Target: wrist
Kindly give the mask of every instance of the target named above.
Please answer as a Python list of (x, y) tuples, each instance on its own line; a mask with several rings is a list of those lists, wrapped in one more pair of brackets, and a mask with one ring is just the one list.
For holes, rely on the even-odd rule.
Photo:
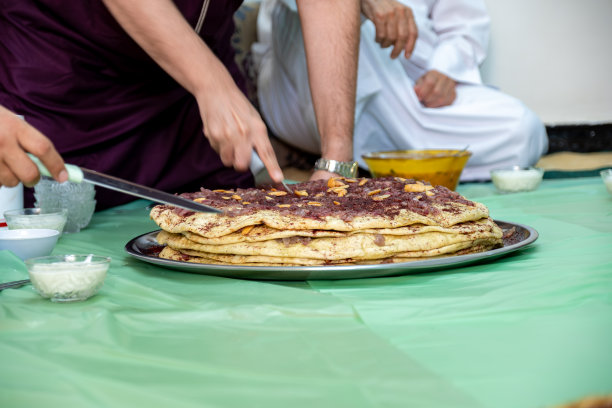
[(345, 162), (353, 161), (352, 138), (350, 137), (337, 137), (333, 138), (326, 137), (328, 138), (322, 138), (321, 157), (328, 159)]
[(314, 167), (315, 171), (320, 170), (329, 172), (337, 174), (343, 177), (352, 178), (357, 177), (358, 171), (358, 166), (357, 162), (351, 161), (341, 161), (322, 157), (316, 161)]

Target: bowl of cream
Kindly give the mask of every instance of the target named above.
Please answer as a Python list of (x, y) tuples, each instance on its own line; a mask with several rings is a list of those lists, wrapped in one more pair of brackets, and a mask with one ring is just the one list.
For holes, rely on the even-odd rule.
[(112, 258), (95, 255), (70, 255), (49, 256), (29, 259), (25, 261), (32, 285), (41, 296), (55, 302), (69, 302), (86, 300), (96, 294), (103, 285)]
[(67, 210), (62, 208), (51, 208), (47, 209), (35, 208), (25, 208), (6, 211), (4, 212), (4, 216), (9, 229), (52, 229), (56, 230), (61, 234), (67, 221)]
[(607, 191), (611, 194), (612, 194), (612, 169), (605, 169), (600, 172), (601, 177), (606, 187)]
[(544, 169), (533, 167), (524, 167), (514, 166), (512, 167), (496, 169), (491, 171), (491, 178), (494, 185), (500, 193), (510, 193), (532, 191), (538, 188), (543, 178), (544, 173)]

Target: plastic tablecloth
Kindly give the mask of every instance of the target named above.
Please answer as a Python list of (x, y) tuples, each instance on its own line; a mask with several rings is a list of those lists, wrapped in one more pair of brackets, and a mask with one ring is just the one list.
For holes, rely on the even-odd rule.
[[(79, 233), (61, 237), (53, 253), (93, 253), (113, 257), (109, 273), (99, 294), (84, 302), (57, 304), (39, 297), (30, 286), (0, 292), (0, 406), (6, 408), (45, 406), (78, 407), (369, 407), (550, 407), (588, 396), (612, 393), (612, 199), (599, 178), (547, 180), (535, 192), (500, 195), (489, 183), (460, 185), (459, 192), (488, 206), (493, 218), (532, 226), (541, 234), (537, 242), (513, 254), (491, 262), (435, 272), (392, 277), (349, 280), (293, 282), (248, 281), (174, 271), (140, 261), (125, 253), (124, 244), (139, 235), (156, 229), (143, 200), (95, 214), (90, 225)], [(0, 251), (0, 282), (27, 278), (26, 266), (9, 251)]]

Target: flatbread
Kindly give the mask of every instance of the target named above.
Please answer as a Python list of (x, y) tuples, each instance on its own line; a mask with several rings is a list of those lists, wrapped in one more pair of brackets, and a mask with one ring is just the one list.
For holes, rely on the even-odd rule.
[(416, 224), (450, 227), (460, 223), (477, 220), (488, 217), (488, 209), (482, 204), (470, 201), (443, 186), (434, 187), (399, 178), (377, 179), (330, 179), (334, 184), (320, 180), (293, 185), (294, 194), (274, 189), (205, 190), (181, 196), (224, 210), (224, 214), (187, 212), (167, 205), (154, 206), (149, 216), (163, 229), (173, 233), (190, 232), (211, 238), (223, 236), (253, 225), (264, 225), (279, 230), (317, 230), (354, 231), (372, 228), (396, 228)]
[(426, 232), (420, 234), (406, 235), (354, 234), (338, 237), (333, 237), (299, 240), (271, 240), (246, 243), (241, 243), (218, 245), (199, 244), (186, 238), (180, 234), (173, 234), (162, 230), (157, 237), (158, 242), (179, 250), (188, 249), (207, 253), (233, 255), (258, 255), (288, 258), (303, 258), (329, 260), (353, 259), (360, 260), (384, 258), (407, 252), (431, 250), (463, 242), (471, 242), (477, 240), (489, 240), (492, 245), (501, 241), (501, 234), (497, 235), (490, 232), (475, 232), (463, 234), (452, 233)]
[(421, 182), (391, 177), (379, 179), (354, 179), (338, 178), (325, 181), (320, 180), (293, 185), (291, 193), (274, 188), (202, 191), (181, 196), (223, 210), (220, 214), (191, 212), (164, 205), (155, 206), (151, 211), (151, 217), (162, 229), (157, 238), (159, 243), (167, 246), (159, 253), (161, 258), (208, 264), (275, 266), (351, 265), (402, 262), (483, 251), (502, 245), (502, 231), (489, 217), (488, 209), (482, 204), (470, 201), (460, 195), (441, 186), (434, 187)]
[(181, 234), (186, 238), (197, 243), (213, 245), (219, 245), (246, 242), (256, 242), (277, 239), (286, 239), (296, 237), (314, 238), (333, 237), (341, 237), (357, 233), (388, 235), (408, 235), (429, 232), (442, 232), (465, 233), (477, 231), (492, 231), (497, 228), (496, 224), (489, 218), (484, 218), (479, 220), (462, 223), (447, 227), (418, 224), (395, 228), (388, 228), (368, 229), (352, 231), (312, 230), (281, 230), (269, 227), (265, 225), (250, 226), (246, 227), (239, 231), (233, 232), (220, 237), (211, 237), (203, 236), (187, 231)]
[[(214, 254), (207, 254), (196, 251), (184, 250), (180, 251), (169, 247), (165, 247), (158, 256), (161, 258), (185, 262), (205, 264), (218, 265), (251, 266), (283, 266), (287, 267), (304, 266), (329, 266), (362, 265), (412, 262), (417, 261), (435, 259), (449, 256), (450, 253), (433, 254), (437, 251), (430, 251), (419, 254), (411, 252), (410, 256), (399, 256), (373, 260), (350, 260), (330, 261), (300, 258), (285, 258), (236, 256), (232, 255), (226, 256), (222, 256)], [(450, 255), (462, 255), (481, 252), (494, 248), (493, 246), (476, 244), (462, 249)]]

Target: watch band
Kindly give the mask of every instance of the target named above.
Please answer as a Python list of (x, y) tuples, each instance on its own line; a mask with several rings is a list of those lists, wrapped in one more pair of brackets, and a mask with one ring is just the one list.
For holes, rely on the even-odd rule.
[(358, 171), (358, 163), (354, 161), (346, 162), (333, 160), (331, 159), (320, 158), (315, 162), (314, 169), (317, 170), (323, 170), (338, 174), (341, 176), (351, 178), (357, 177)]

